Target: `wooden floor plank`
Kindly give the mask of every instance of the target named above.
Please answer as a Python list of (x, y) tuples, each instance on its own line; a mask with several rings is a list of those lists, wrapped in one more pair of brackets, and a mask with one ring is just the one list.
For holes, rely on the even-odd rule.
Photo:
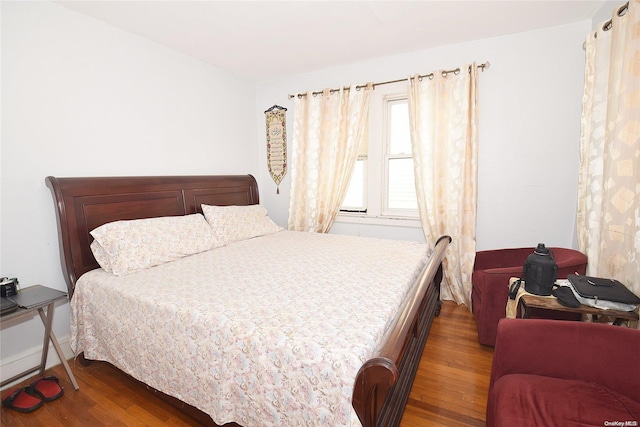
[(493, 348), (480, 345), (478, 341), (474, 317), (465, 306), (444, 301), (441, 316), (435, 317), (400, 427), (427, 426), (485, 426), (485, 412), (489, 381), (493, 356)]
[[(486, 401), (493, 354), (494, 349), (478, 344), (475, 322), (467, 307), (444, 301), (441, 315), (435, 319), (424, 351), (400, 427), (447, 427), (484, 426)], [(70, 364), (80, 386), (78, 392), (74, 390), (60, 364), (45, 373), (57, 376), (65, 390), (64, 396), (28, 415), (5, 408), (0, 409), (1, 427), (50, 427), (65, 426), (69, 427), (172, 426), (178, 427), (199, 426), (200, 424), (163, 401), (143, 385), (106, 363), (95, 362), (85, 368), (73, 359)], [(28, 385), (34, 378), (23, 381), (22, 386)]]

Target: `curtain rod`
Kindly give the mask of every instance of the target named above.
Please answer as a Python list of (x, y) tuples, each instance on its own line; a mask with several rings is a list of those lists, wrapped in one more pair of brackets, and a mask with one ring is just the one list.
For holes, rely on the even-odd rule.
[[(373, 89), (378, 86), (406, 81), (408, 79), (400, 79), (373, 83)], [(450, 73), (458, 74), (460, 72), (460, 68), (457, 68), (453, 70), (448, 70), (442, 71), (443, 77)], [(484, 63), (476, 66), (483, 71), (489, 68), (490, 64), (488, 61)], [(300, 98), (306, 96), (306, 93), (299, 93), (293, 95), (289, 93), (288, 98), (291, 99), (295, 98), (296, 96)], [(418, 78), (421, 79), (426, 77), (433, 78), (434, 74), (433, 72), (428, 74), (423, 75), (419, 75)], [(367, 83), (362, 85), (355, 85), (356, 89), (358, 90), (367, 86)], [(317, 91), (312, 93), (313, 96), (321, 94), (325, 91)], [(335, 89), (330, 89), (330, 93), (338, 92), (341, 88)], [(341, 89), (349, 90), (349, 87), (344, 87)], [(469, 72), (471, 71), (470, 68), (472, 66), (469, 66)]]
[[(628, 2), (624, 4), (620, 6), (619, 6), (616, 13), (620, 17), (624, 16), (627, 12), (629, 6), (629, 2)], [(603, 32), (604, 31), (608, 31), (612, 28), (613, 24), (613, 19), (608, 19), (610, 20), (605, 21), (601, 28)], [(583, 42), (583, 50), (586, 50), (586, 42), (587, 41)], [(597, 38), (597, 29), (594, 34), (594, 38)]]
[[(618, 8), (617, 13), (618, 16), (621, 17), (625, 15), (627, 11), (629, 6), (629, 2), (628, 2)], [(603, 32), (604, 31), (609, 31), (612, 27), (613, 21), (614, 20), (610, 19), (604, 23), (602, 27)]]

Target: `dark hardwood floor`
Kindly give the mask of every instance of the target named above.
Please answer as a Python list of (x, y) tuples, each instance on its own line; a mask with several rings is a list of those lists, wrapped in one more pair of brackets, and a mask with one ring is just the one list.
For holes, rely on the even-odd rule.
[[(474, 319), (466, 307), (450, 302), (445, 302), (440, 316), (435, 318), (400, 427), (433, 426), (484, 426), (486, 402), (493, 350), (478, 343)], [(93, 426), (199, 426), (196, 421), (180, 412), (160, 399), (142, 385), (106, 363), (95, 362), (85, 368), (75, 361), (70, 363), (80, 387), (79, 391), (74, 391), (61, 364), (49, 370), (45, 374), (56, 375), (65, 389), (64, 395), (56, 401), (50, 402), (30, 414), (24, 414), (2, 407), (1, 412), (1, 427), (26, 426)], [(24, 380), (22, 386), (28, 385), (33, 379)]]

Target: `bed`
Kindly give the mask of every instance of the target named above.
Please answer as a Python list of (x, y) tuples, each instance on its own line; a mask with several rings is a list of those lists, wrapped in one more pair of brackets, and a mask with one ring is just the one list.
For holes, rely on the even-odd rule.
[(207, 425), (256, 425), (399, 426), (433, 318), (440, 312), (439, 286), (445, 250), (452, 239), (443, 235), (433, 247), (411, 242), (275, 230), (123, 275), (112, 274), (100, 267), (92, 251), (92, 230), (108, 224), (153, 218), (193, 217), (203, 213), (203, 207), (251, 207), (260, 203), (256, 180), (250, 175), (220, 176), (105, 177), (67, 178), (46, 177), (56, 204), (62, 266), (72, 303), (72, 344), (86, 359), (106, 360)]

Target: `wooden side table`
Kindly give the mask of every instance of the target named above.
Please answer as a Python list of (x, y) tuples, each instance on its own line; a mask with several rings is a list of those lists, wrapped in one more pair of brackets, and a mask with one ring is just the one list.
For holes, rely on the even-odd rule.
[(607, 316), (615, 319), (613, 325), (620, 325), (624, 322), (638, 321), (639, 317), (638, 313), (634, 311), (629, 312), (609, 309), (601, 309), (584, 305), (576, 308), (567, 307), (559, 303), (556, 298), (543, 297), (530, 294), (525, 294), (520, 297), (518, 307), (518, 316), (522, 318), (528, 318), (532, 308), (549, 310), (587, 314), (592, 315), (593, 321), (597, 321), (598, 316)]
[(11, 297), (20, 307), (12, 313), (0, 317), (0, 323), (4, 324), (7, 321), (29, 315), (35, 311), (39, 314), (45, 328), (41, 361), (40, 365), (36, 366), (2, 382), (0, 386), (3, 386), (29, 374), (39, 370), (40, 375), (44, 373), (48, 356), (49, 340), (53, 345), (75, 390), (79, 389), (78, 384), (70, 368), (62, 350), (52, 330), (52, 323), (54, 311), (54, 306), (57, 301), (67, 298), (67, 293), (40, 285), (35, 285), (26, 288), (18, 292), (16, 296)]

